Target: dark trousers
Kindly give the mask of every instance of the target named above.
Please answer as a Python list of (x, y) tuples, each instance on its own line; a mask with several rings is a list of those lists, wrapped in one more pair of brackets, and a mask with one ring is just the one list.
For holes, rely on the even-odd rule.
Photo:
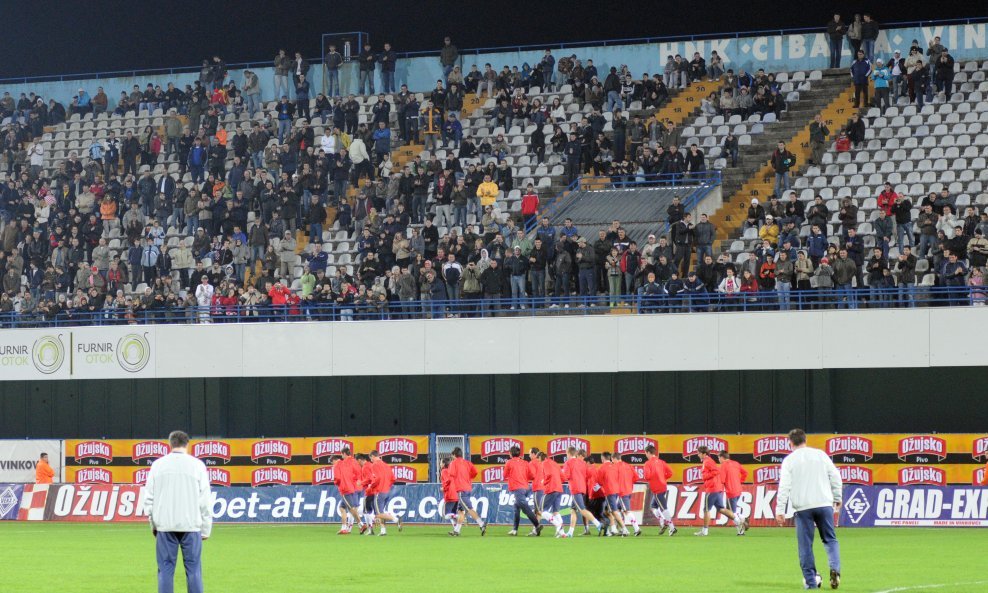
[(528, 489), (520, 489), (512, 491), (514, 502), (514, 516), (513, 529), (517, 532), (520, 521), (520, 514), (524, 513), (526, 517), (532, 522), (533, 526), (538, 526), (539, 522), (527, 500), (529, 493)]
[[(862, 106), (867, 106), (869, 99), (869, 87), (867, 82), (863, 83), (854, 83), (854, 104), (856, 108)], [(859, 101), (863, 98), (863, 103)]]
[(201, 565), (202, 539), (199, 532), (158, 532), (156, 538), (156, 553), (158, 569), (158, 593), (174, 593), (174, 576), (177, 560), (178, 550), (181, 546), (187, 582), (187, 593), (203, 593), (203, 587)]

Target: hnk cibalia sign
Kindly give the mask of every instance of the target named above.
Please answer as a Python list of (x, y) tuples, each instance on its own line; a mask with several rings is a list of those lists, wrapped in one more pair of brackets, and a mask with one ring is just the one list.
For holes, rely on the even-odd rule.
[(151, 333), (142, 328), (124, 327), (59, 328), (40, 330), (17, 330), (0, 332), (0, 375), (4, 380), (33, 379), (105, 378), (147, 377), (154, 375), (154, 349)]

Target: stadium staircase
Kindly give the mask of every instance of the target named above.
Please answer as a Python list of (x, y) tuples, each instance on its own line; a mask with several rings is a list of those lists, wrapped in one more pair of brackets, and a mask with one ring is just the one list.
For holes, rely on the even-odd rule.
[(785, 142), (788, 149), (796, 155), (797, 166), (790, 174), (791, 185), (809, 166), (808, 160), (810, 155), (809, 128), (817, 113), (821, 114), (833, 138), (847, 122), (855, 111), (852, 105), (853, 87), (848, 81), (846, 71), (825, 71), (821, 80), (815, 82), (812, 90), (803, 92), (799, 101), (789, 105), (786, 117), (753, 138), (752, 143), (747, 149), (741, 151), (738, 167), (723, 170), (723, 186), (725, 198), (723, 204), (709, 219), (717, 226), (717, 238), (721, 243), (739, 235), (739, 229), (746, 217), (751, 198), (757, 198), (764, 204), (774, 192), (774, 171), (770, 163), (771, 156), (775, 150), (779, 141)]

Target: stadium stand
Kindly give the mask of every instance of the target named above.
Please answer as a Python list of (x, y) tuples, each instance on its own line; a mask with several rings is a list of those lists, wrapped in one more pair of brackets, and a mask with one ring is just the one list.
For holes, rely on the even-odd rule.
[[(146, 319), (193, 320), (278, 314), (347, 320), (362, 309), (378, 315), (457, 315), (489, 312), (457, 301), (491, 301), (495, 310), (578, 305), (593, 311), (627, 311), (614, 305), (635, 301), (640, 311), (789, 307), (789, 291), (801, 292), (799, 306), (885, 306), (915, 304), (983, 304), (983, 268), (988, 250), (985, 189), (987, 62), (954, 63), (955, 76), (919, 104), (907, 93), (888, 108), (852, 107), (854, 89), (845, 70), (727, 73), (711, 79), (685, 61), (670, 72), (637, 78), (624, 69), (603, 74), (574, 56), (559, 58), (556, 85), (512, 71), (468, 74), (426, 91), (343, 97), (316, 96), (296, 77), (296, 101), (258, 101), (249, 70), (238, 87), (221, 61), (204, 65), (199, 81), (184, 88), (136, 87), (113, 102), (100, 90), (91, 100), (82, 88), (69, 106), (28, 93), (0, 100), (5, 126), (2, 137), (10, 177), (2, 194), (0, 324), (132, 322)], [(817, 115), (830, 133), (811, 137)], [(776, 174), (782, 161), (789, 174), (788, 188)], [(826, 140), (820, 163), (808, 162)], [(716, 188), (724, 202), (707, 200)]]

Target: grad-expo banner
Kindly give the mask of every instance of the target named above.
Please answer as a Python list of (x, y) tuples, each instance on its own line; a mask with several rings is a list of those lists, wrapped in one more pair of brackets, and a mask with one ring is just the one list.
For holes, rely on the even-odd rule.
[[(384, 437), (323, 437), (301, 438), (219, 439), (193, 440), (189, 446), (189, 452), (206, 463), (213, 486), (286, 486), (294, 484), (329, 485), (333, 480), (333, 471), (329, 464), (330, 457), (341, 453), (345, 447), (356, 453), (366, 453), (376, 449), (384, 460), (391, 465), (397, 483), (407, 483), (429, 480), (429, 436), (389, 436)], [(65, 482), (82, 484), (144, 484), (152, 461), (168, 453), (169, 447), (165, 440), (65, 440)]]
[[(569, 447), (583, 448), (597, 460), (602, 452), (609, 451), (635, 466), (640, 476), (646, 447), (655, 445), (661, 458), (668, 463), (673, 471), (672, 481), (688, 486), (702, 484), (697, 449), (702, 446), (715, 451), (729, 450), (733, 459), (743, 465), (749, 473), (747, 482), (756, 485), (778, 484), (781, 460), (792, 450), (787, 435), (530, 435), (526, 436), (471, 436), (469, 453), (479, 472), (477, 480), (483, 483), (495, 483), (503, 480), (503, 467), (512, 446), (518, 445), (526, 455), (533, 446), (562, 463)], [(980, 485), (984, 475), (984, 462), (988, 460), (988, 437), (984, 434), (816, 434), (808, 436), (808, 444), (826, 451), (837, 466), (845, 483), (858, 485), (891, 484), (910, 486)]]

